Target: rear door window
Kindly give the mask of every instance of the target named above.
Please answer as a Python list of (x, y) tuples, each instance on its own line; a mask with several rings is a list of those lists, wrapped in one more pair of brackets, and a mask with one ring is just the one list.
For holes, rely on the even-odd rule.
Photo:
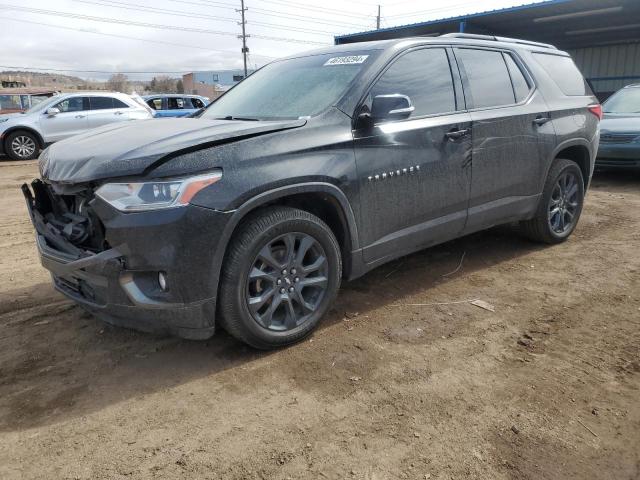
[(506, 63), (501, 52), (497, 51), (465, 48), (460, 48), (455, 51), (461, 70), (466, 77), (465, 86), (465, 97), (470, 108), (485, 108), (509, 105), (515, 103), (514, 93)]
[(113, 103), (113, 97), (90, 97), (90, 104), (91, 110), (99, 110), (110, 109), (114, 108)]
[(412, 117), (456, 111), (455, 95), (452, 76), (447, 54), (444, 48), (428, 48), (411, 51), (397, 59), (383, 74), (373, 87), (370, 93), (370, 100), (377, 95), (399, 94), (406, 95), (410, 98), (415, 108)]
[(185, 103), (185, 99), (181, 98), (174, 97), (170, 97), (167, 99), (168, 103), (168, 109), (171, 110), (180, 109), (191, 108), (190, 106), (186, 107)]
[(550, 54), (538, 53), (531, 54), (553, 80), (564, 94), (570, 96), (577, 96), (592, 95), (591, 90), (578, 68), (570, 57)]

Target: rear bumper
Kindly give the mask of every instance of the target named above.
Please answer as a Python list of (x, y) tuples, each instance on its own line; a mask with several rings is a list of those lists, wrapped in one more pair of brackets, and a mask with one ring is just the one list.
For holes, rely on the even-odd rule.
[[(226, 222), (227, 214), (194, 206), (162, 211), (126, 214), (115, 211), (105, 204), (95, 208), (104, 223), (109, 244), (117, 246), (98, 253), (83, 251), (79, 254), (72, 249), (65, 251), (65, 239), (53, 237), (50, 230), (44, 231), (33, 203), (25, 191), (28, 207), (36, 232), (36, 241), (41, 263), (51, 274), (56, 289), (105, 322), (147, 332), (173, 335), (190, 339), (205, 339), (214, 335), (218, 268), (214, 260), (218, 237)], [(168, 288), (163, 291), (158, 282), (159, 271), (166, 275)]]
[(596, 162), (596, 167), (619, 168), (640, 168), (640, 144), (636, 143), (620, 144), (605, 144), (601, 143), (599, 147)]

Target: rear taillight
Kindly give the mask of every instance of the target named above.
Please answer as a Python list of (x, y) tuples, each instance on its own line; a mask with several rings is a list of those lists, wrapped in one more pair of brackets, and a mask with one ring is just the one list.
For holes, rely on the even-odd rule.
[(593, 114), (600, 120), (602, 120), (603, 115), (602, 106), (599, 104), (593, 104), (588, 106), (588, 110)]

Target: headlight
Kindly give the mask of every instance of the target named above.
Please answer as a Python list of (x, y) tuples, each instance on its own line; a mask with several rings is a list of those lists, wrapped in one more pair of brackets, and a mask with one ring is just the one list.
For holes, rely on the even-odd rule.
[(192, 198), (202, 189), (216, 182), (222, 178), (222, 171), (218, 170), (212, 173), (179, 179), (167, 179), (154, 181), (123, 183), (107, 183), (97, 189), (96, 195), (117, 209), (124, 212), (151, 210), (169, 208), (187, 205)]

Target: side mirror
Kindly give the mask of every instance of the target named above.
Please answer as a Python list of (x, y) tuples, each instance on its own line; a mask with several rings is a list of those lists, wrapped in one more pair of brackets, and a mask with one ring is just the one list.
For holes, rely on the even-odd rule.
[(60, 113), (60, 111), (59, 109), (54, 107), (51, 107), (47, 109), (46, 112), (48, 116), (54, 116)]
[(374, 121), (391, 120), (399, 120), (408, 118), (415, 109), (409, 97), (401, 94), (389, 94), (385, 95), (378, 95), (373, 98), (371, 110), (371, 116)]

